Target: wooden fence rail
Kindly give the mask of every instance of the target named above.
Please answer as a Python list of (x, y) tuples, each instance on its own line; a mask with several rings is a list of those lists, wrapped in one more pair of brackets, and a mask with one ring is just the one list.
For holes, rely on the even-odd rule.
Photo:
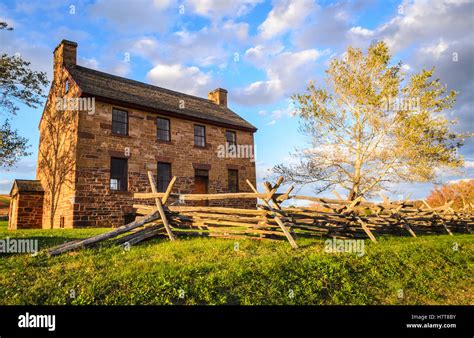
[[(264, 193), (259, 192), (249, 180), (247, 183), (252, 192), (213, 194), (178, 194), (172, 192), (176, 178), (172, 179), (164, 193), (157, 192), (153, 174), (148, 172), (152, 193), (134, 193), (134, 200), (149, 200), (142, 204), (133, 204), (137, 214), (144, 216), (129, 224), (117, 228), (109, 232), (86, 239), (63, 244), (49, 250), (48, 255), (56, 255), (67, 251), (95, 245), (99, 242), (115, 238), (115, 243), (121, 245), (133, 245), (157, 236), (164, 236), (172, 240), (184, 236), (199, 236), (233, 238), (250, 238), (260, 240), (269, 240), (286, 239), (293, 248), (298, 248), (297, 239), (303, 237), (367, 238), (376, 243), (379, 235), (402, 235), (416, 237), (421, 234), (440, 234), (471, 233), (471, 229), (474, 224), (474, 215), (468, 205), (461, 211), (454, 211), (449, 204), (434, 208), (427, 203), (406, 200), (398, 201), (391, 201), (383, 195), (384, 203), (375, 203), (358, 198), (352, 201), (297, 195), (290, 195), (294, 187), (290, 187), (285, 193), (276, 193), (283, 182), (283, 177), (279, 178), (274, 185), (268, 182), (263, 183)], [(261, 202), (256, 209), (248, 209), (224, 207), (181, 205), (188, 201), (226, 201), (236, 199), (254, 199)], [(282, 206), (283, 201), (304, 200), (312, 202), (314, 206), (288, 207)], [(171, 198), (182, 204), (170, 204)]]

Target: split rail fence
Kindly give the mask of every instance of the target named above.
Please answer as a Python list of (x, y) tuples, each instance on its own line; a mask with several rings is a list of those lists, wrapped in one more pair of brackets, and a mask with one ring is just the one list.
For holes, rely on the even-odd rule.
[[(143, 200), (144, 204), (134, 204), (137, 214), (144, 215), (133, 222), (96, 236), (63, 244), (49, 250), (48, 255), (56, 255), (72, 250), (93, 246), (100, 242), (113, 239), (117, 245), (133, 245), (156, 236), (166, 236), (172, 241), (183, 236), (203, 236), (239, 239), (248, 238), (259, 240), (272, 240), (285, 239), (294, 248), (298, 247), (296, 240), (301, 237), (367, 238), (377, 243), (376, 235), (403, 235), (416, 237), (422, 234), (436, 234), (471, 233), (471, 228), (474, 223), (473, 205), (467, 205), (460, 211), (453, 210), (451, 201), (440, 207), (432, 207), (425, 201), (391, 201), (384, 196), (384, 203), (374, 203), (358, 198), (353, 201), (339, 199), (331, 199), (297, 195), (291, 195), (293, 186), (283, 193), (276, 193), (283, 182), (282, 176), (273, 184), (265, 181), (263, 185), (264, 192), (259, 192), (253, 184), (247, 180), (251, 192), (219, 194), (177, 194), (172, 192), (176, 180), (174, 176), (165, 192), (157, 192), (155, 180), (151, 172), (148, 172), (152, 193), (134, 193), (134, 199)], [(223, 207), (197, 206), (185, 206), (185, 202), (223, 200), (227, 201), (234, 199), (252, 199), (258, 201), (256, 209), (246, 209)], [(312, 207), (283, 207), (281, 202), (302, 200), (312, 202)]]

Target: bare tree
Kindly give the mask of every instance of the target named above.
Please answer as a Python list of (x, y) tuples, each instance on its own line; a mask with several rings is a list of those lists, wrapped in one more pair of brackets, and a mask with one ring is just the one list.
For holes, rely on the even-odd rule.
[(299, 162), (293, 165), (281, 164), (274, 167), (273, 172), (296, 184), (314, 184), (317, 193), (337, 187), (347, 190), (349, 201), (361, 196), (369, 196), (382, 189), (389, 190), (391, 185), (401, 182), (432, 181), (436, 179), (436, 170), (440, 168), (458, 168), (464, 163), (457, 151), (467, 136), (451, 132), (448, 127), (456, 121), (449, 121), (441, 115), (454, 106), (456, 95), (454, 91), (449, 92), (437, 79), (431, 79), (435, 69), (425, 70), (406, 79), (400, 64), (390, 65), (390, 55), (386, 43), (380, 42), (370, 46), (366, 56), (359, 49), (349, 48), (343, 59), (333, 59), (327, 71), (327, 88), (317, 88), (311, 81), (306, 93), (293, 96), (297, 112), (302, 120), (300, 131), (310, 139), (310, 147), (296, 151), (293, 155)]

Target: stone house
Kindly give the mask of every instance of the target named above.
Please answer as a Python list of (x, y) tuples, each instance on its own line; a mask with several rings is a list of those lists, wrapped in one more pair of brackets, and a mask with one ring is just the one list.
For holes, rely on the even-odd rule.
[[(133, 203), (141, 202), (133, 199), (133, 192), (151, 192), (146, 171), (155, 172), (158, 190), (165, 190), (172, 176), (177, 176), (174, 191), (182, 193), (212, 193), (250, 191), (244, 180), (249, 179), (254, 185), (256, 180), (254, 153), (254, 135), (256, 128), (227, 107), (227, 91), (219, 88), (210, 92), (207, 99), (201, 98), (116, 76), (77, 65), (76, 60), (77, 43), (64, 40), (54, 50), (54, 77), (39, 126), (40, 139), (36, 180), (30, 184), (43, 187), (45, 197), (37, 202), (35, 214), (41, 211), (43, 228), (63, 228), (110, 226), (119, 226), (134, 219)], [(11, 228), (29, 227), (27, 219), (19, 213), (10, 217)], [(256, 201), (237, 201), (227, 202), (211, 202), (211, 205), (229, 205), (243, 207), (254, 207)], [(10, 213), (15, 214), (20, 208), (15, 209), (12, 201)], [(22, 194), (17, 197), (17, 206), (21, 204)]]

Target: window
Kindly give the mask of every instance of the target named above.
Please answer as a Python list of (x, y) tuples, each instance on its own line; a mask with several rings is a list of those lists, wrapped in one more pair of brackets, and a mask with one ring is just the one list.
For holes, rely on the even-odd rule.
[(124, 225), (134, 222), (136, 218), (136, 214), (127, 213), (129, 214), (124, 214), (123, 218), (124, 224)]
[(65, 93), (68, 93), (69, 89), (69, 81), (70, 80), (66, 79), (65, 84)]
[(160, 140), (166, 141), (170, 141), (170, 120), (165, 118), (157, 118), (157, 139)]
[(228, 172), (228, 192), (233, 193), (239, 192), (238, 191), (238, 170), (233, 170), (229, 169)]
[(119, 110), (114, 108), (112, 112), (112, 132), (113, 134), (122, 135), (128, 135), (128, 112), (126, 111)]
[(158, 162), (157, 167), (157, 190), (160, 192), (164, 192), (168, 186), (171, 180), (171, 165), (170, 163)]
[(200, 125), (194, 125), (194, 142), (195, 146), (201, 147), (205, 147), (206, 146), (205, 131), (205, 127)]
[(110, 190), (121, 191), (127, 191), (128, 180), (127, 167), (127, 159), (115, 158), (111, 158), (110, 186)]
[(236, 146), (236, 133), (233, 131), (228, 131), (227, 129), (226, 134), (226, 141), (229, 145), (229, 146), (233, 145)]
[(64, 228), (65, 222), (65, 218), (64, 216), (60, 216), (60, 228)]

